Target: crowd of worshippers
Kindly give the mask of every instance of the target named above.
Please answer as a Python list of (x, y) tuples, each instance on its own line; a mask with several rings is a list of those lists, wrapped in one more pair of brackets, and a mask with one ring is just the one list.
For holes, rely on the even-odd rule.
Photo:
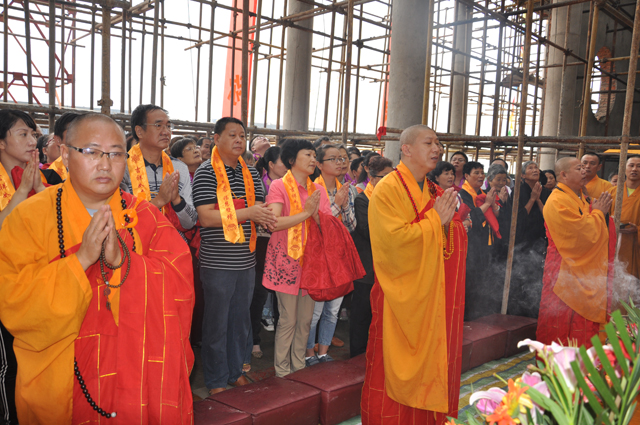
[[(392, 161), (376, 152), (345, 146), (323, 137), (313, 142), (303, 138), (284, 138), (276, 143), (260, 135), (248, 143), (244, 122), (232, 117), (217, 120), (212, 137), (173, 137), (169, 112), (155, 105), (139, 105), (131, 115), (131, 134), (126, 134), (112, 119), (98, 114), (63, 113), (49, 134), (38, 136), (39, 128), (30, 115), (14, 110), (0, 110), (0, 274), (0, 318), (2, 322), (2, 412), (6, 423), (17, 423), (16, 406), (22, 423), (48, 418), (89, 417), (93, 411), (108, 417), (116, 386), (131, 388), (132, 405), (144, 406), (149, 417), (170, 417), (172, 423), (189, 423), (191, 396), (188, 378), (193, 362), (192, 346), (200, 346), (205, 383), (211, 395), (246, 384), (252, 358), (262, 358), (260, 330), (275, 331), (275, 374), (281, 377), (315, 364), (333, 361), (328, 349), (345, 343), (334, 336), (338, 320), (348, 321), (350, 356), (366, 353), (372, 316), (373, 260), (369, 229), (369, 201), (377, 184), (394, 169)], [(426, 177), (444, 190), (455, 189), (458, 215), (468, 236), (464, 321), (501, 312), (509, 242), (515, 179), (504, 159), (495, 158), (488, 168), (459, 151), (438, 164)], [(523, 163), (507, 314), (538, 318), (547, 245), (543, 208), (556, 184), (555, 170), (541, 171), (535, 161)], [(621, 259), (627, 262), (629, 273), (638, 277), (637, 227), (640, 223), (640, 157), (628, 159), (623, 206)], [(173, 380), (171, 412), (158, 408), (169, 395), (154, 390), (142, 398), (132, 395), (144, 380), (134, 364), (127, 364), (123, 342), (91, 341), (96, 334), (131, 342), (152, 362), (164, 363), (163, 348), (182, 366), (169, 374), (149, 363), (151, 377)], [(355, 280), (334, 298), (315, 302), (301, 286), (302, 270), (328, 264)], [(584, 195), (595, 199), (616, 186), (598, 176), (603, 160), (595, 153), (586, 153), (580, 161), (585, 175)], [(153, 323), (141, 341), (135, 328), (129, 336), (102, 323), (128, 319), (141, 329), (163, 316), (179, 317), (172, 326)], [(150, 283), (139, 295), (149, 309), (131, 308), (126, 289), (128, 275)], [(71, 296), (41, 287), (62, 278), (78, 282)], [(133, 384), (104, 380), (104, 365), (112, 362), (112, 375), (132, 374)], [(57, 184), (59, 189), (50, 191), (51, 218), (46, 216), (45, 196), (29, 197)], [(302, 256), (306, 245), (324, 250), (322, 259)], [(318, 227), (335, 239), (330, 244), (311, 238)], [(33, 330), (36, 321), (59, 322), (60, 326)], [(73, 393), (74, 408), (65, 403), (65, 391)], [(41, 394), (62, 394), (43, 404)], [(50, 226), (55, 238), (38, 239)], [(62, 304), (51, 307), (51, 298)]]

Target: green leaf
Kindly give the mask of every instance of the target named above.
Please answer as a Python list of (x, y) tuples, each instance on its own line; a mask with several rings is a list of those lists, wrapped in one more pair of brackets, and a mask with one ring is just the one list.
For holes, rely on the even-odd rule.
[(624, 344), (628, 353), (630, 353), (634, 351), (631, 340), (628, 333), (627, 326), (626, 322), (622, 316), (619, 310), (616, 310), (612, 315), (610, 320), (614, 322), (619, 334), (620, 338)]
[[(609, 342), (613, 349), (617, 360), (620, 365), (621, 365), (622, 371), (625, 377), (628, 377), (630, 372), (628, 367), (627, 362), (622, 350), (619, 339), (612, 324), (610, 323), (605, 326), (605, 330), (608, 336)], [(592, 343), (594, 339), (598, 339), (596, 335), (592, 339)]]
[(550, 412), (558, 424), (559, 425), (572, 425), (569, 418), (568, 418), (563, 410), (556, 402), (545, 396), (538, 391), (531, 387), (529, 387), (526, 392), (531, 398), (533, 402), (540, 406), (543, 410)]
[(484, 423), (484, 419), (482, 422), (480, 422), (476, 419), (472, 409), (465, 411), (467, 418), (467, 423), (470, 425), (481, 425)]
[(572, 362), (571, 366), (577, 379), (578, 385), (589, 402), (589, 407), (593, 410), (596, 415), (598, 415), (604, 410), (599, 401), (591, 390), (588, 386), (582, 372), (578, 366), (577, 362)]
[(604, 349), (599, 339), (593, 340), (593, 345), (600, 361), (606, 373), (609, 377), (612, 382), (613, 387), (618, 394), (622, 396), (623, 394), (622, 386), (620, 381), (616, 375), (615, 370), (604, 350)]
[(590, 359), (584, 346), (580, 346), (580, 353), (585, 367), (590, 376), (588, 378), (594, 386), (598, 392), (603, 401), (615, 414), (619, 414), (618, 406), (616, 406), (615, 399), (606, 383), (602, 378)]

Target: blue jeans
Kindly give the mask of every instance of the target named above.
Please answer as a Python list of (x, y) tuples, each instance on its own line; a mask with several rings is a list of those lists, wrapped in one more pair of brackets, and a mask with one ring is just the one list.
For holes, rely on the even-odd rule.
[(250, 308), (255, 280), (255, 269), (237, 270), (224, 270), (201, 267), (200, 274), (204, 292), (204, 307), (202, 357), (205, 383), (208, 389), (219, 388), (225, 388), (228, 382), (234, 382), (241, 376), (243, 363), (248, 339), (251, 332)]
[(325, 302), (316, 302), (312, 319), (309, 337), (307, 345), (307, 349), (312, 349), (315, 345), (316, 329), (319, 322), (318, 343), (322, 345), (330, 346), (335, 330), (338, 318), (338, 314), (343, 297), (340, 297), (334, 300)]

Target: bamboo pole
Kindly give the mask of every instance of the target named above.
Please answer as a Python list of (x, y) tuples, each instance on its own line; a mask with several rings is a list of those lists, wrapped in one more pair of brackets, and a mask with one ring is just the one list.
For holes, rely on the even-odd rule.
[(120, 79), (121, 83), (120, 92), (120, 113), (124, 113), (125, 105), (125, 95), (126, 83), (125, 81), (126, 65), (126, 10), (127, 9), (123, 8), (122, 13), (122, 28), (121, 61), (121, 70)]
[[(356, 77), (355, 79), (356, 83), (355, 90), (354, 113), (353, 122), (353, 132), (356, 132), (357, 124), (357, 117), (359, 96), (360, 78), (360, 71), (362, 43), (361, 41), (362, 37), (362, 20), (359, 21), (359, 26), (358, 41), (357, 45), (358, 49), (357, 57), (356, 72)], [(363, 6), (361, 3), (360, 8), (360, 17), (363, 13)]]
[[(326, 69), (327, 79), (326, 83), (325, 100), (324, 110), (323, 127), (323, 131), (327, 131), (328, 114), (330, 97), (330, 90), (331, 82), (333, 57), (334, 43), (335, 29), (336, 13), (335, 8), (332, 13), (330, 39), (328, 60), (328, 64)], [(332, 1), (335, 7), (335, 0)]]
[(262, 13), (262, 0), (258, 0), (257, 10), (255, 40), (253, 44), (253, 74), (251, 88), (252, 86), (251, 95), (250, 118), (249, 126), (254, 128), (255, 124), (255, 113), (256, 95), (257, 89), (258, 67), (258, 56), (260, 44), (260, 32), (261, 22), (260, 17)]
[[(56, 91), (55, 78), (55, 47), (54, 49), (56, 36), (55, 27), (55, 0), (49, 0), (49, 40), (50, 44), (49, 53), (49, 104), (54, 107), (55, 103), (55, 95)], [(49, 113), (49, 131), (53, 129), (55, 121), (55, 113)]]
[(344, 93), (344, 106), (342, 132), (342, 144), (346, 146), (347, 142), (348, 132), (349, 112), (350, 102), (351, 67), (352, 59), (353, 35), (354, 5), (354, 0), (349, 0), (349, 11), (347, 21), (348, 29), (347, 40), (346, 61)]
[(636, 5), (630, 53), (629, 71), (622, 130), (622, 139), (620, 149), (620, 155), (618, 173), (619, 177), (618, 179), (614, 213), (614, 220), (617, 233), (620, 226), (620, 221), (625, 179), (621, 177), (625, 175), (627, 156), (630, 138), (630, 129), (631, 125), (637, 65), (638, 51), (640, 48), (640, 0), (636, 0)]
[(143, 95), (144, 77), (144, 63), (145, 41), (145, 37), (146, 33), (145, 28), (145, 22), (143, 19), (142, 24), (141, 44), (140, 77), (140, 81), (139, 83), (140, 87), (139, 104), (143, 104), (143, 98), (142, 100)]
[[(591, 75), (594, 64), (596, 43), (597, 39), (599, 8), (598, 4), (595, 4), (591, 28), (591, 32), (589, 41), (588, 62), (585, 74), (585, 80), (581, 118), (579, 136), (586, 136), (588, 119), (591, 106)], [(582, 143), (577, 155), (580, 160), (584, 153), (584, 146)]]
[[(197, 49), (197, 56), (196, 79), (196, 90), (195, 97), (196, 95), (195, 104), (195, 121), (199, 120), (198, 119), (199, 94), (200, 78), (201, 49), (202, 45), (199, 45)], [(202, 34), (202, 21), (203, 3), (200, 3), (199, 14), (199, 22), (198, 35), (198, 39), (201, 40)]]
[[(279, 78), (278, 93), (277, 108), (277, 112), (276, 129), (280, 129), (280, 123), (282, 92), (282, 88), (284, 68), (284, 54), (282, 54), (280, 58)], [(281, 52), (284, 52), (285, 44), (286, 26), (282, 26), (281, 48)], [(287, 11), (287, 6), (288, 0), (284, 0), (284, 8), (283, 15), (286, 15)]]
[[(422, 117), (422, 124), (427, 126), (428, 120), (429, 99), (430, 93), (431, 65), (432, 48), (433, 42), (434, 0), (429, 0), (429, 12), (427, 24), (427, 36), (426, 59), (424, 83)], [(434, 122), (431, 126), (435, 126)]]
[(216, 8), (213, 3), (211, 7), (210, 23), (210, 27), (209, 52), (208, 86), (207, 107), (207, 122), (211, 122), (211, 106), (212, 102), (213, 66), (213, 53), (214, 45), (213, 41), (214, 37), (213, 35), (215, 26), (215, 12)]
[(248, 51), (249, 49), (249, 0), (243, 0), (243, 5), (242, 20), (243, 24), (242, 33), (242, 66), (241, 73), (242, 77), (241, 90), (241, 121), (246, 124), (248, 121), (248, 97), (249, 75), (248, 63), (249, 59)]
[(101, 109), (101, 113), (105, 115), (111, 115), (111, 107), (113, 103), (110, 97), (110, 44), (111, 38), (110, 34), (111, 26), (111, 4), (110, 0), (106, 0), (103, 4), (102, 23), (103, 21), (102, 34), (102, 73), (101, 77), (102, 81), (102, 97), (100, 103)]
[[(30, 20), (30, 9), (29, 0), (24, 0), (25, 26), (25, 35), (27, 75), (28, 104), (33, 104), (33, 94), (32, 67), (31, 40), (30, 29), (31, 25)], [(5, 6), (4, 14), (5, 14), (5, 31), (8, 35), (8, 22), (6, 21), (8, 18), (8, 10)], [(5, 42), (5, 55), (7, 54), (8, 42)], [(55, 41), (49, 45), (51, 46), (55, 46)], [(7, 83), (7, 78), (5, 75), (5, 86)], [(5, 65), (5, 74), (7, 70)], [(56, 47), (49, 47), (54, 49)]]
[(157, 62), (158, 56), (158, 31), (159, 11), (160, 9), (158, 0), (155, 0), (154, 5), (153, 31), (152, 52), (151, 75), (151, 104), (156, 104), (156, 99)]
[(518, 146), (516, 166), (516, 179), (513, 194), (513, 203), (508, 254), (501, 313), (506, 314), (508, 305), (510, 285), (512, 271), (519, 205), (519, 201), (522, 172), (522, 161), (524, 146), (524, 134), (526, 122), (528, 79), (530, 64), (530, 56), (532, 33), (533, 8), (534, 0), (528, 0), (527, 6), (526, 23), (526, 31), (524, 41), (523, 64), (523, 75), (522, 92), (520, 108), (520, 117), (518, 136)]
[(161, 4), (161, 20), (162, 24), (161, 27), (160, 44), (161, 42), (160, 50), (161, 54), (160, 61), (160, 76), (159, 80), (160, 84), (160, 106), (164, 109), (164, 83), (165, 79), (164, 72), (165, 45), (165, 24), (164, 8), (165, 2), (162, 0), (160, 4)]
[[(562, 104), (565, 94), (565, 79), (567, 64), (567, 55), (566, 52), (563, 56), (563, 61), (562, 65), (559, 107), (558, 122), (556, 134), (559, 136), (561, 132), (561, 128), (563, 116), (563, 109)], [(568, 6), (566, 19), (565, 26), (565, 32), (564, 47), (565, 51), (568, 47), (568, 36), (570, 29), (570, 20), (571, 6)]]

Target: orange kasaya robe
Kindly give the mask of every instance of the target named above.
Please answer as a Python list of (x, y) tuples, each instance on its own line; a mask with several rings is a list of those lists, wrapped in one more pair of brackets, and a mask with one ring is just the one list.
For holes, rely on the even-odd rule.
[(548, 198), (543, 211), (549, 244), (545, 264), (541, 302), (538, 321), (537, 340), (545, 344), (560, 341), (565, 345), (569, 339), (577, 341), (578, 346), (583, 344), (590, 346), (590, 339), (599, 332), (600, 325), (607, 322), (610, 305), (610, 290), (613, 277), (613, 261), (615, 253), (615, 231), (611, 221), (599, 210), (592, 210), (589, 204), (578, 196), (566, 185), (560, 183)]
[[(21, 203), (6, 219), (0, 233), (0, 320), (15, 337), (14, 348), (18, 363), (16, 402), (20, 424), (71, 424), (104, 423), (105, 419), (93, 410), (85, 398), (74, 375), (74, 356), (91, 397), (105, 411), (118, 413), (107, 423), (134, 424), (160, 423), (193, 424), (192, 401), (189, 378), (195, 357), (188, 340), (194, 301), (193, 276), (190, 251), (177, 232), (156, 207), (144, 201), (136, 208), (139, 220), (133, 232), (135, 237), (135, 254), (131, 236), (127, 230), (118, 230), (131, 252), (131, 268), (127, 279), (119, 289), (112, 289), (110, 294), (111, 310), (106, 309), (105, 285), (97, 262), (85, 272), (76, 255), (91, 217), (73, 189), (69, 179), (64, 184), (51, 187)], [(64, 188), (61, 200), (66, 258), (60, 258), (56, 212), (56, 195), (59, 187)], [(120, 190), (110, 198), (111, 211), (122, 212)], [(118, 284), (126, 266), (108, 276), (112, 284)], [(135, 198), (125, 193), (126, 208), (133, 208)]]
[[(454, 250), (450, 258), (445, 261), (443, 250), (443, 230), (439, 216), (432, 208), (435, 201), (430, 188), (439, 196), (443, 190), (425, 180), (423, 193), (405, 164), (400, 163), (398, 167), (419, 212), (418, 218), (406, 189), (395, 171), (377, 184), (369, 205), (369, 221), (379, 224), (370, 228), (374, 268), (376, 279), (371, 293), (372, 317), (366, 356), (367, 367), (362, 396), (361, 411), (363, 425), (384, 424), (406, 425), (443, 424), (448, 416), (457, 417), (461, 365), (467, 240), (465, 231), (457, 213), (452, 221)], [(447, 250), (451, 247), (447, 232)]]
[[(640, 246), (639, 233), (635, 234), (620, 234), (620, 246), (618, 254), (620, 262), (626, 263), (626, 272), (640, 279)], [(629, 197), (626, 183), (624, 183), (623, 199), (620, 222), (623, 223), (630, 223), (634, 224), (640, 228), (640, 188), (637, 188)], [(617, 187), (613, 186), (609, 191), (613, 200), (611, 208), (611, 215), (614, 212), (616, 203)], [(626, 302), (629, 298), (628, 289), (625, 294), (620, 294), (619, 298)]]
[(592, 199), (596, 199), (600, 197), (602, 193), (607, 191), (614, 186), (606, 180), (600, 178), (596, 175), (592, 180), (585, 185), (587, 189), (589, 197)]

